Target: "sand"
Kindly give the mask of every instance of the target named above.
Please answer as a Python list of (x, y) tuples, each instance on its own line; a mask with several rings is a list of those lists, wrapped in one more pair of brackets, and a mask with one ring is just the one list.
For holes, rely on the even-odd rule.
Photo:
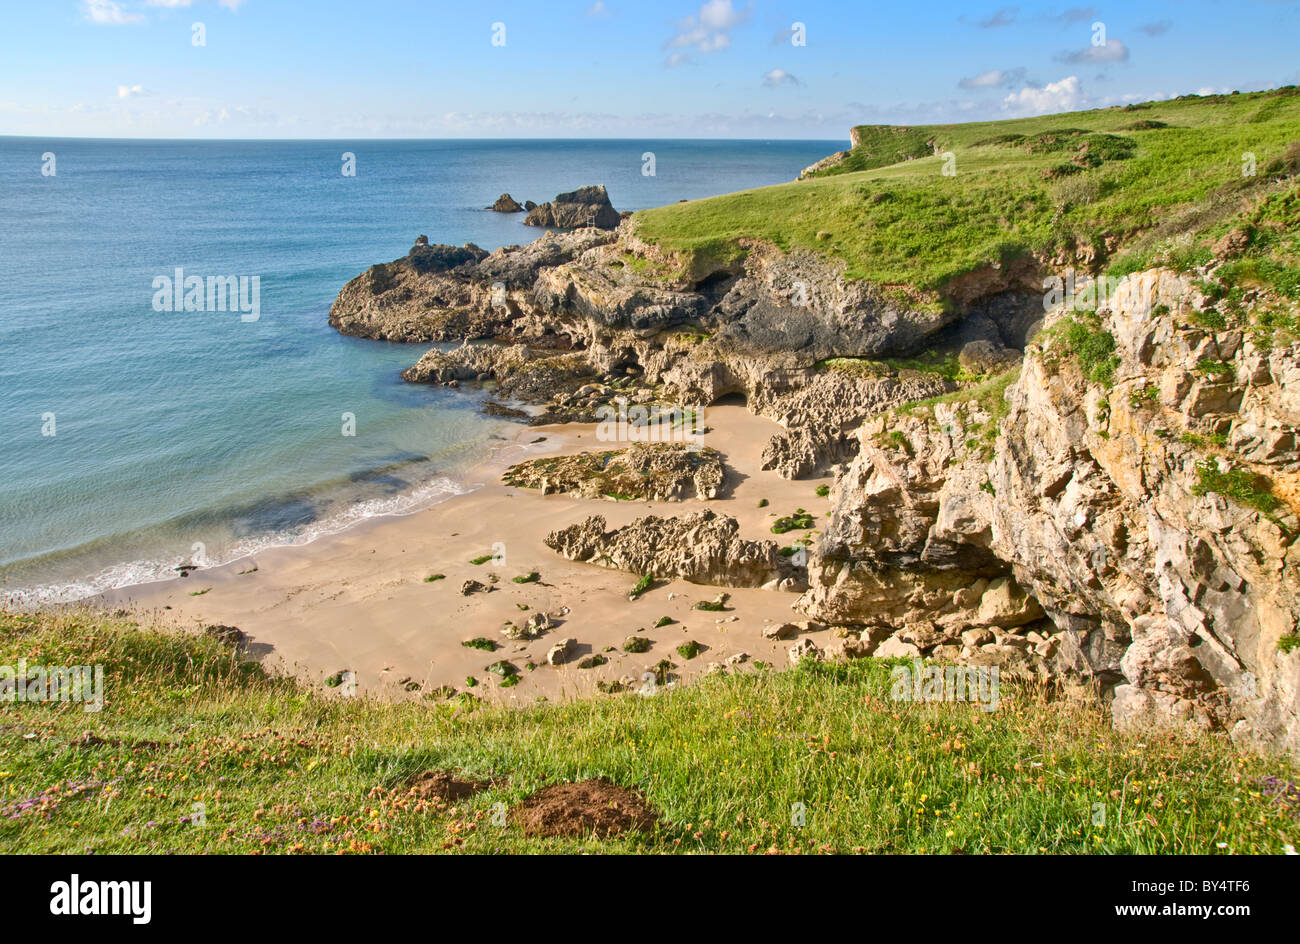
[[(237, 626), (248, 635), (247, 653), (270, 668), (316, 684), (342, 670), (352, 671), (360, 693), (411, 698), (445, 685), (465, 692), (467, 675), (479, 680), (471, 690), (482, 698), (520, 704), (545, 695), (549, 700), (592, 693), (598, 680), (638, 679), (664, 657), (677, 664), (681, 684), (737, 652), (784, 667), (789, 644), (762, 639), (763, 626), (800, 618), (791, 607), (799, 595), (790, 592), (718, 588), (679, 581), (663, 582), (636, 600), (627, 599), (637, 575), (565, 560), (542, 543), (547, 533), (600, 513), (611, 528), (648, 514), (679, 515), (706, 508), (737, 517), (744, 537), (789, 543), (803, 532), (773, 535), (769, 527), (777, 517), (805, 507), (823, 526), (827, 501), (814, 493), (819, 480), (791, 482), (759, 468), (763, 446), (781, 427), (734, 404), (709, 408), (702, 441), (722, 453), (728, 469), (722, 499), (656, 502), (584, 499), (501, 485), (500, 471), (523, 458), (612, 448), (596, 439), (594, 425), (523, 427), (491, 465), (473, 470), (466, 480), (478, 488), (411, 515), (378, 519), (305, 545), (270, 549), (245, 559), (164, 582), (111, 591), (91, 602), (127, 609), (158, 624), (192, 630), (214, 623)], [(558, 626), (534, 641), (509, 641), (499, 633), (505, 621), (522, 622), (535, 609), (554, 614), (568, 607)], [(578, 656), (560, 668), (545, 664), (546, 651), (564, 636), (578, 640)], [(520, 668), (520, 684), (505, 688), (484, 666), (504, 657)], [(725, 589), (731, 596), (728, 613), (696, 611), (693, 603), (714, 598)], [(461, 584), (472, 578), (487, 583), (489, 573), (499, 577), (494, 592), (461, 596)], [(649, 652), (628, 655), (619, 648), (630, 633), (652, 639)], [(462, 639), (485, 636), (503, 644), (494, 654), (463, 646)], [(679, 657), (675, 647), (690, 638), (705, 647), (692, 661)], [(603, 651), (607, 665), (578, 670), (576, 658)], [(504, 549), (504, 560), (475, 565), (469, 559)], [(542, 582), (518, 585), (511, 578), (536, 570)], [(678, 622), (656, 629), (653, 624), (664, 615)], [(401, 683), (408, 678), (421, 687), (409, 694)], [(423, 578), (437, 572), (447, 576), (430, 584)]]

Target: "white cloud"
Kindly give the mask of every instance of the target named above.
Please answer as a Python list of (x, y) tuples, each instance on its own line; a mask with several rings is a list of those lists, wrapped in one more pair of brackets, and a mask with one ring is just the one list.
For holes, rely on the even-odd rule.
[(123, 85), (117, 85), (117, 94), (119, 99), (127, 99), (149, 94), (140, 84), (131, 86)]
[(1061, 59), (1066, 62), (1073, 63), (1098, 63), (1128, 61), (1129, 57), (1129, 50), (1122, 41), (1115, 39), (1108, 39), (1104, 45), (1092, 45), (1075, 52), (1062, 54)]
[(587, 8), (586, 15), (590, 17), (601, 18), (609, 16), (612, 12), (608, 6), (601, 0), (597, 0)]
[(1007, 96), (1003, 102), (1004, 107), (1019, 112), (1038, 114), (1076, 110), (1084, 98), (1078, 76), (1073, 75), (1041, 87), (1029, 86)]
[(707, 0), (700, 7), (696, 15), (684, 18), (676, 24), (677, 32), (664, 44), (666, 49), (678, 50), (667, 58), (666, 65), (675, 66), (688, 58), (682, 50), (692, 50), (703, 53), (718, 51), (730, 47), (730, 31), (747, 20), (751, 11), (749, 7), (738, 11), (733, 5), (732, 0)]
[(767, 87), (777, 87), (788, 84), (797, 86), (801, 84), (797, 78), (792, 74), (782, 69), (774, 68), (763, 74), (763, 85)]
[(129, 13), (113, 0), (83, 0), (82, 7), (83, 16), (89, 21), (99, 25), (122, 25), (143, 22), (145, 18), (137, 14)]
[(978, 89), (1008, 87), (1024, 82), (1026, 73), (1023, 67), (1010, 70), (992, 70), (969, 77), (962, 78), (957, 85), (961, 88), (966, 89)]

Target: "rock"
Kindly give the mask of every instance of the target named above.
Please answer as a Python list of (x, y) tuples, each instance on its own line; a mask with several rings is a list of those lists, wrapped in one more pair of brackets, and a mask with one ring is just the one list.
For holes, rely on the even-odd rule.
[(779, 640), (793, 638), (798, 632), (798, 627), (793, 623), (782, 623), (778, 624), (770, 624), (764, 627), (762, 631), (762, 637), (769, 639), (777, 639)]
[(459, 593), (466, 596), (480, 592), (487, 592), (491, 589), (485, 584), (477, 580), (469, 579), (464, 582)]
[(515, 201), (509, 193), (503, 193), (497, 199), (488, 209), (496, 212), (507, 213), (511, 213), (524, 212), (525, 208)]
[(1003, 372), (1021, 360), (1020, 352), (1003, 347), (987, 340), (976, 340), (966, 343), (962, 348), (958, 357), (959, 365), (970, 374), (991, 374)]
[(621, 220), (618, 212), (612, 207), (604, 185), (583, 187), (571, 192), (559, 194), (554, 200), (537, 206), (529, 212), (524, 223), (531, 226), (568, 228), (591, 227), (610, 229), (616, 228)]
[(795, 666), (805, 659), (815, 661), (822, 659), (822, 652), (811, 639), (804, 638), (797, 641), (788, 651), (789, 662)]
[(738, 666), (748, 661), (750, 657), (748, 653), (744, 652), (739, 652), (727, 657), (724, 661), (727, 666)]
[(872, 654), (872, 645), (868, 640), (852, 639), (845, 639), (827, 648), (826, 652), (827, 658), (839, 660), (850, 660), (868, 657)]
[(203, 634), (216, 639), (225, 645), (238, 646), (244, 643), (247, 639), (247, 635), (237, 627), (218, 624), (204, 625)]
[(572, 638), (565, 638), (560, 640), (548, 650), (546, 657), (547, 663), (553, 666), (558, 666), (567, 662), (572, 655), (576, 646), (576, 640)]
[(794, 573), (793, 565), (779, 554), (779, 547), (774, 541), (751, 541), (740, 538), (737, 520), (708, 510), (676, 518), (645, 517), (612, 531), (605, 531), (605, 519), (599, 515), (548, 535), (544, 543), (570, 560), (585, 561), (638, 574), (653, 574), (658, 578), (682, 579), (695, 583), (734, 587), (759, 587)]
[(990, 630), (981, 627), (967, 630), (961, 633), (961, 638), (962, 644), (973, 649), (987, 644), (993, 642), (994, 636)]
[(891, 636), (878, 646), (872, 655), (878, 658), (893, 658), (897, 657), (912, 658), (920, 656), (920, 650), (913, 644), (904, 641), (897, 636)]
[(586, 498), (615, 497), (619, 500), (636, 499), (674, 501), (692, 498), (715, 499), (726, 475), (721, 454), (709, 447), (693, 449), (682, 443), (639, 443), (620, 450), (611, 450), (529, 460), (512, 466), (502, 476), (507, 485), (539, 489), (544, 494), (567, 493)]

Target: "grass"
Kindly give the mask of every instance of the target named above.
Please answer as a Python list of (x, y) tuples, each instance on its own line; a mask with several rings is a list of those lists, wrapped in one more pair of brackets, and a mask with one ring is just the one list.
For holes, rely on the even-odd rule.
[(1116, 344), (1114, 336), (1101, 327), (1100, 320), (1094, 311), (1064, 318), (1053, 326), (1051, 332), (1054, 349), (1058, 349), (1066, 356), (1075, 360), (1084, 376), (1088, 381), (1109, 389), (1113, 383), (1115, 369), (1119, 366), (1120, 358), (1115, 354)]
[(793, 530), (804, 530), (813, 528), (815, 523), (815, 517), (803, 509), (797, 509), (793, 515), (778, 518), (770, 528), (771, 533), (780, 534)]
[[(1295, 227), (1292, 144), (1300, 139), (1300, 94), (1292, 87), (1257, 93), (1200, 96), (1074, 113), (989, 122), (897, 128), (877, 126), (854, 129), (861, 141), (845, 162), (810, 179), (637, 212), (637, 234), (676, 258), (681, 275), (697, 279), (736, 264), (747, 252), (741, 241), (757, 238), (787, 251), (810, 250), (843, 260), (848, 277), (920, 292), (938, 307), (954, 279), (966, 273), (1031, 253), (1047, 256), (1084, 247), (1098, 253), (1098, 263), (1135, 271), (1158, 261), (1186, 266), (1209, 259), (1211, 244), (1233, 226), (1261, 215), (1280, 241)], [(1257, 248), (1276, 270), (1261, 277), (1300, 290), (1294, 243)], [(1244, 153), (1256, 156), (1257, 174), (1242, 176)], [(956, 176), (942, 175), (946, 151), (956, 155)]]
[(1200, 496), (1211, 493), (1220, 494), (1236, 502), (1268, 515), (1276, 511), (1280, 505), (1279, 499), (1273, 495), (1267, 481), (1257, 474), (1243, 468), (1231, 468), (1226, 471), (1221, 470), (1218, 460), (1212, 457), (1197, 461), (1197, 482), (1193, 487), (1193, 494)]
[(494, 554), (487, 554), (470, 559), (469, 563), (477, 566), (487, 562), (493, 560), (495, 556)]
[(462, 641), (462, 646), (490, 652), (494, 651), (499, 647), (495, 641), (485, 637), (476, 637), (474, 638)]
[(540, 573), (533, 571), (526, 574), (516, 576), (511, 580), (517, 584), (523, 584), (534, 583), (540, 581)]
[(423, 578), (423, 582), (430, 583), (445, 579), (445, 575), (440, 573), (427, 575), (427, 576)]
[(634, 600), (654, 587), (655, 579), (652, 575), (642, 575), (629, 592), (629, 599)]
[[(265, 674), (210, 639), (159, 634), (97, 615), (67, 611), (54, 616), (0, 616), (0, 663), (104, 664), (105, 710), (89, 715), (78, 705), (0, 703), (5, 736), (0, 743), (0, 849), (8, 853), (662, 852), (1277, 853), (1300, 834), (1296, 814), (1260, 789), (1265, 776), (1295, 780), (1295, 768), (1283, 760), (1239, 752), (1223, 737), (1114, 732), (1097, 702), (1050, 697), (1043, 689), (1003, 686), (999, 710), (988, 714), (968, 704), (891, 702), (889, 665), (875, 660), (714, 677), (647, 697), (629, 694), (511, 709), (473, 700), (384, 702), (322, 694)], [(611, 838), (531, 838), (491, 823), (494, 804), (513, 806), (545, 783), (602, 776), (642, 792), (663, 818), (656, 832)], [(450, 806), (409, 796), (406, 781), (432, 768), (495, 781), (490, 790)], [(795, 803), (805, 804), (805, 826), (791, 824)], [(204, 805), (206, 826), (191, 825), (196, 802)], [(1106, 809), (1105, 826), (1093, 826), (1094, 803)]]

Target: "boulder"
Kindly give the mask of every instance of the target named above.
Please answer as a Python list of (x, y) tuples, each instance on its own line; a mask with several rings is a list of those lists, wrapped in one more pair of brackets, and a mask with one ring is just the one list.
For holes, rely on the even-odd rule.
[(573, 654), (576, 647), (576, 639), (570, 638), (565, 638), (560, 640), (547, 651), (546, 660), (549, 665), (558, 666), (566, 663)]

